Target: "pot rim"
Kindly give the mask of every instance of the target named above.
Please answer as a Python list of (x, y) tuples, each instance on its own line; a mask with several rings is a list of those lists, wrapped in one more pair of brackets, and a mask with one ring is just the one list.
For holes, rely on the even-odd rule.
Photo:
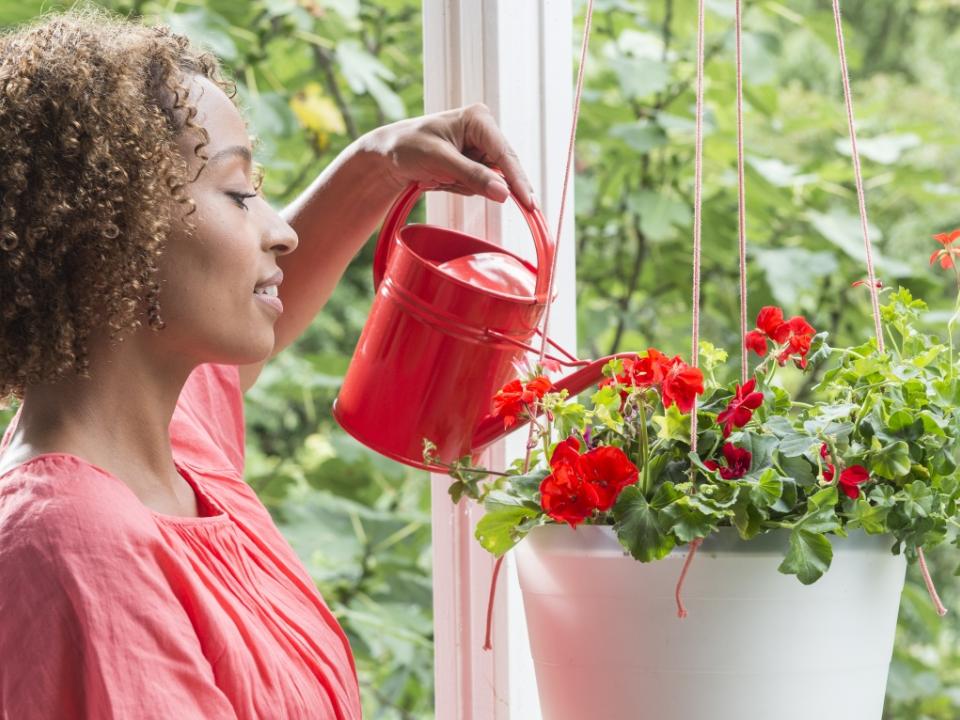
[[(614, 531), (613, 525), (581, 525), (574, 529), (565, 524), (550, 523), (533, 528), (517, 547), (532, 539), (540, 551), (555, 552), (586, 551), (598, 554), (612, 554), (630, 557), (629, 553), (620, 543)], [(720, 554), (743, 555), (784, 555), (789, 547), (790, 530), (785, 528), (772, 529), (749, 540), (742, 540), (736, 528), (731, 527), (721, 527), (704, 539), (697, 552), (712, 555)], [(850, 528), (846, 537), (827, 532), (828, 538), (835, 550), (850, 552), (895, 554), (890, 551), (895, 537), (890, 533), (870, 535), (860, 528)], [(689, 552), (690, 547), (689, 543), (674, 547), (664, 559), (671, 557), (685, 557)]]

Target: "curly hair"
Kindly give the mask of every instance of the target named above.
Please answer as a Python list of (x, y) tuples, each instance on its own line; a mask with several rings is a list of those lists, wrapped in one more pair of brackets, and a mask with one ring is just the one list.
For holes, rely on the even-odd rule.
[(110, 339), (141, 326), (140, 309), (145, 301), (150, 327), (163, 330), (156, 271), (177, 211), (188, 216), (195, 209), (187, 193), (187, 161), (175, 142), (186, 127), (195, 130), (199, 141), (193, 150), (205, 165), (204, 145), (210, 140), (204, 128), (192, 122), (197, 112), (185, 83), (192, 74), (206, 76), (234, 99), (237, 85), (223, 78), (216, 56), (193, 47), (187, 38), (163, 26), (147, 26), (89, 6), (40, 18), (0, 36), (0, 407), (8, 406), (11, 397), (21, 400), (28, 385), (55, 381), (70, 372), (89, 378), (88, 342), (93, 329), (110, 328)]

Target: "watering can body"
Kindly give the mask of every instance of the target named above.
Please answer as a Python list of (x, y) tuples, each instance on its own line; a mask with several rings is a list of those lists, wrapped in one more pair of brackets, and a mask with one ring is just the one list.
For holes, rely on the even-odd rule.
[[(530, 350), (545, 308), (555, 248), (539, 210), (522, 210), (535, 240), (537, 267), (492, 243), (457, 231), (424, 224), (403, 225), (424, 188), (412, 184), (394, 203), (380, 232), (374, 259), (375, 298), (332, 412), (339, 425), (369, 448), (404, 464), (430, 470), (442, 469), (423, 462), (423, 440), (428, 438), (436, 447), (436, 455), (443, 464), (469, 455), (475, 462), (482, 449), (509, 431), (492, 412), (492, 396), (518, 374), (513, 363)], [(581, 369), (554, 385), (577, 393), (601, 378), (606, 358), (590, 363), (573, 360)]]

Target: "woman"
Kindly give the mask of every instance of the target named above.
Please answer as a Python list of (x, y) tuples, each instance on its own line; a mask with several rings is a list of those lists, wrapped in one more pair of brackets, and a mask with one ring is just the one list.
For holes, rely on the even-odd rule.
[(267, 361), (303, 333), (397, 194), (412, 180), (503, 201), (508, 187), (480, 160), (501, 166), (511, 188), (526, 205), (536, 201), (513, 153), (483, 106), (471, 107), (395, 123), (366, 134), (344, 151), (288, 209), (278, 215), (257, 191), (247, 130), (214, 59), (163, 27), (145, 27), (90, 10), (45, 18), (0, 39), (0, 396), (23, 400), (0, 448), (0, 718), (170, 719), (360, 718), (357, 676), (347, 639), (300, 562), (244, 479), (243, 396)]

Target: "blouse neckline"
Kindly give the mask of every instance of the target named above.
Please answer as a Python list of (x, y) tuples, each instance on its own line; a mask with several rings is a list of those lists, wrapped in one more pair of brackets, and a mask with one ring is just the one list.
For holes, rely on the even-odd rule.
[(216, 512), (210, 515), (190, 516), (172, 515), (159, 512), (147, 506), (125, 482), (105, 469), (72, 453), (64, 452), (45, 452), (32, 457), (24, 462), (14, 466), (0, 476), (4, 476), (35, 461), (55, 457), (65, 457), (91, 468), (122, 485), (141, 506), (157, 521), (167, 525), (186, 526), (212, 526), (231, 523), (231, 517), (220, 502), (202, 486), (193, 474), (193, 468), (175, 458), (173, 462), (179, 473), (187, 482), (193, 490), (197, 498), (198, 509), (203, 512), (205, 508), (211, 508)]

